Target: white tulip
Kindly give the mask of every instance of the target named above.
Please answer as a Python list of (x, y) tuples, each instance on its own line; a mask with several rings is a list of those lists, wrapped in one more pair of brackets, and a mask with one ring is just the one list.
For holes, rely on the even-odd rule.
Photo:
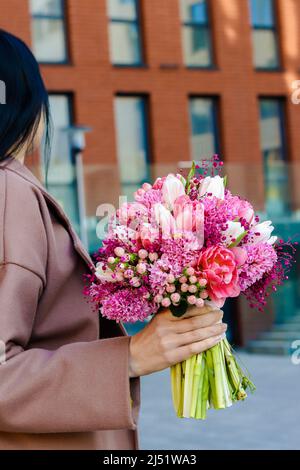
[(211, 177), (206, 177), (202, 182), (199, 189), (199, 193), (200, 197), (204, 196), (208, 193), (220, 199), (224, 199), (225, 195), (225, 193), (224, 178), (223, 178), (218, 175), (217, 176)]
[(251, 232), (255, 234), (256, 233), (260, 235), (254, 235), (254, 243), (264, 243), (264, 242), (272, 245), (276, 242), (277, 238), (276, 236), (271, 236), (272, 232), (273, 232), (274, 228), (271, 221), (267, 221), (260, 223), (251, 228)]
[(240, 222), (228, 221), (230, 222), (227, 222), (228, 227), (226, 231), (223, 232), (223, 236), (225, 236), (227, 240), (224, 240), (224, 244), (228, 246), (236, 240), (238, 239), (238, 237), (242, 235), (245, 231), (244, 227), (242, 226)]
[(185, 187), (183, 183), (180, 179), (173, 175), (168, 175), (165, 180), (162, 187), (162, 193), (163, 201), (168, 209), (172, 211), (174, 207), (174, 203), (177, 198), (185, 194)]

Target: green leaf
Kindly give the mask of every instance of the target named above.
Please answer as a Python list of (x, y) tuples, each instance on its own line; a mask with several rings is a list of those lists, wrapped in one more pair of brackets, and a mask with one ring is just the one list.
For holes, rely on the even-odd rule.
[(180, 176), (180, 180), (184, 186), (186, 183), (186, 182), (185, 178), (181, 175)]
[(244, 231), (243, 233), (238, 236), (235, 242), (233, 242), (230, 246), (229, 244), (229, 248), (237, 247), (239, 244), (247, 234), (248, 232), (249, 231)]
[(196, 165), (194, 160), (192, 163), (192, 164), (191, 168), (187, 177), (186, 184), (186, 189), (188, 193), (189, 187), (190, 189), (190, 184), (191, 180), (194, 176), (195, 175)]
[(186, 312), (188, 307), (188, 305), (186, 301), (182, 301), (177, 305), (176, 306), (172, 304), (170, 307), (171, 313), (172, 311), (173, 316), (178, 317), (178, 318), (183, 316)]
[(226, 174), (223, 179), (224, 188), (226, 189), (228, 181), (228, 177)]

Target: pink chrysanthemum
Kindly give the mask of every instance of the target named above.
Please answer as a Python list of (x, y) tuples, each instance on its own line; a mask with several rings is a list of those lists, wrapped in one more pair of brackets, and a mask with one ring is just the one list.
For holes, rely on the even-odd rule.
[(239, 282), (241, 290), (244, 291), (253, 284), (257, 281), (262, 278), (264, 274), (268, 273), (273, 267), (277, 261), (277, 255), (275, 250), (271, 244), (265, 243), (260, 244), (244, 246), (243, 249), (245, 249), (247, 253), (247, 260), (245, 264), (239, 269)]
[(122, 289), (107, 297), (102, 301), (101, 310), (101, 314), (108, 319), (117, 321), (118, 322), (130, 322), (143, 321), (150, 315), (157, 312), (158, 307), (148, 298), (149, 292), (143, 287), (138, 289), (128, 288)]

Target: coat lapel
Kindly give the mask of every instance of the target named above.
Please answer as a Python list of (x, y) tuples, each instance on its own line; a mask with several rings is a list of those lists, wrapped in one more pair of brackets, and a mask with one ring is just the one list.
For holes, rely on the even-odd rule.
[(27, 167), (17, 160), (13, 158), (7, 158), (6, 160), (0, 163), (0, 167), (4, 167), (18, 174), (25, 179), (35, 186), (39, 188), (45, 199), (54, 209), (65, 226), (73, 241), (75, 249), (88, 266), (90, 270), (93, 270), (94, 264), (88, 252), (77, 234), (73, 228), (67, 216), (62, 208), (58, 203), (47, 191), (41, 183)]

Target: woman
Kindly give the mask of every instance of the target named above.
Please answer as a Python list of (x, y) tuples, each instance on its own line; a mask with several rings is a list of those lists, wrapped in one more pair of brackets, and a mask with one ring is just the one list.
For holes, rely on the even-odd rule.
[(44, 130), (48, 130), (49, 114), (48, 96), (34, 57), (22, 41), (4, 31), (0, 31), (0, 79), (6, 83), (6, 104), (0, 106), (0, 335), (2, 350), (0, 370), (0, 449), (137, 449), (137, 418), (139, 406), (139, 377), (168, 367), (216, 344), (227, 328), (221, 321), (223, 312), (193, 309), (186, 318), (177, 321), (168, 310), (156, 316), (143, 331), (131, 338), (127, 336), (123, 327), (101, 318), (100, 323), (83, 296), (83, 275), (93, 268), (91, 259), (78, 238), (61, 208), (24, 164), (28, 153), (39, 147)]

